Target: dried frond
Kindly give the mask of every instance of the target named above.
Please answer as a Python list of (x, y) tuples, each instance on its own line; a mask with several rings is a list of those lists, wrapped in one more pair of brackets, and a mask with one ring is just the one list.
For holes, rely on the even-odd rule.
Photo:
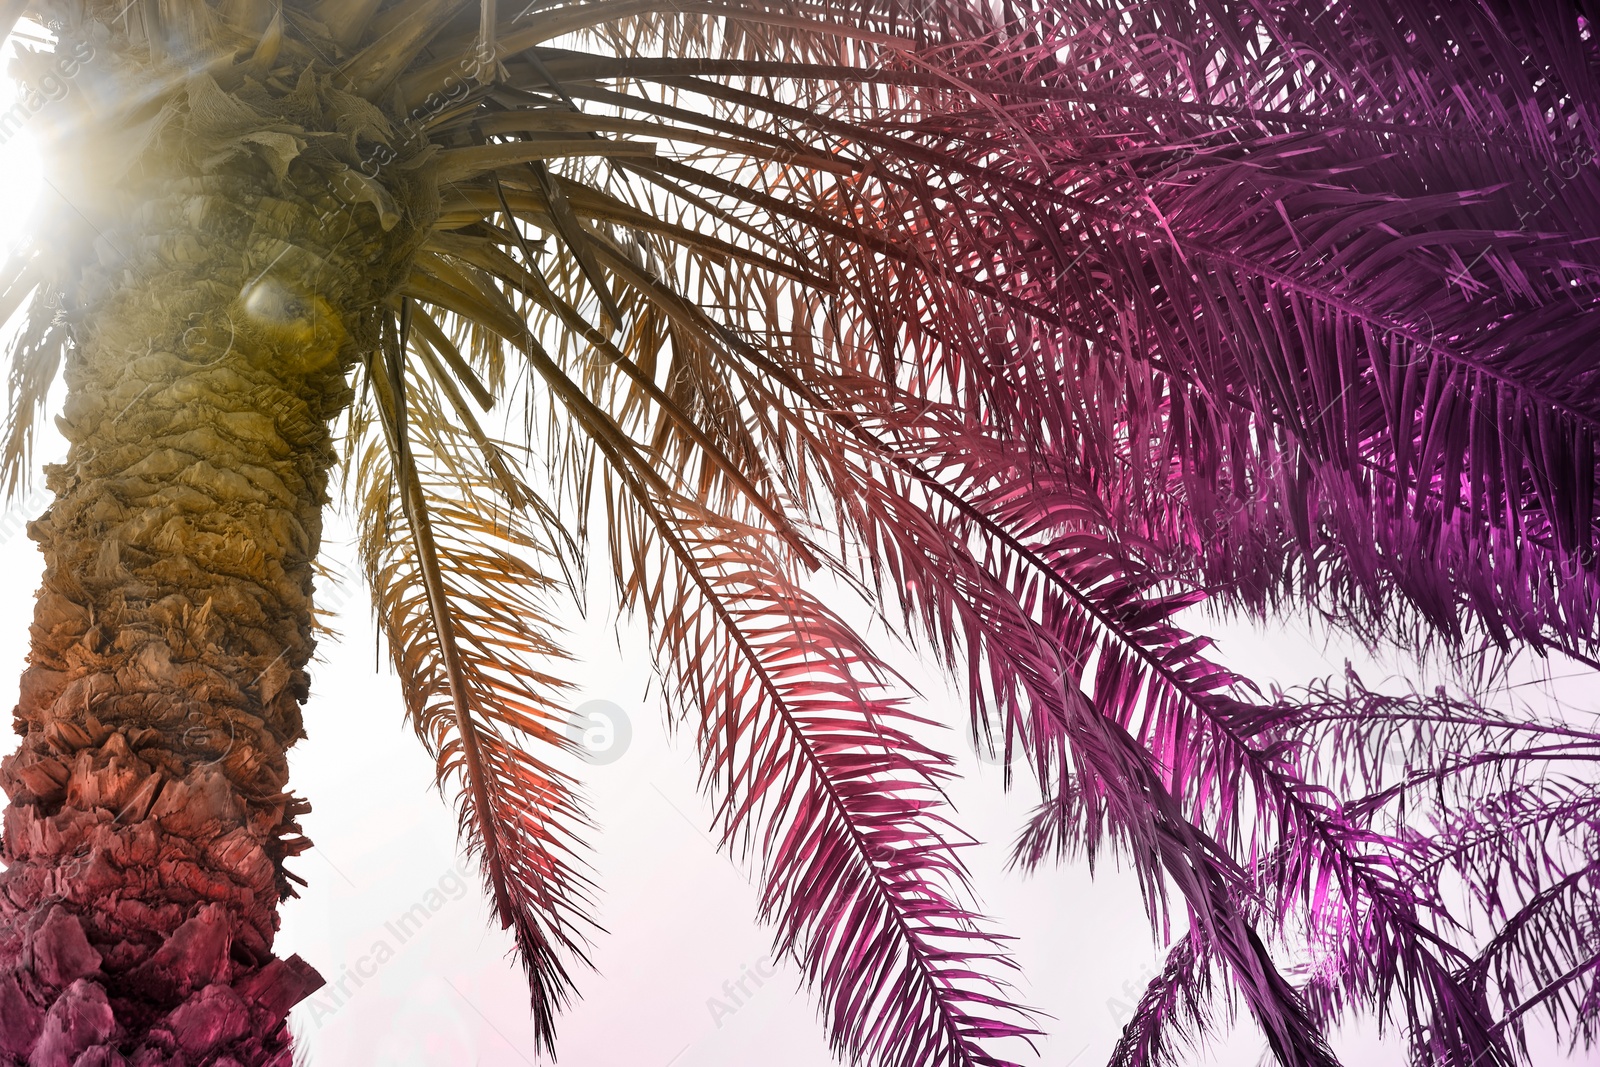
[[(582, 857), (588, 824), (574, 780), (543, 755), (568, 747), (561, 693), (567, 685), (547, 672), (547, 664), (562, 657), (547, 595), (556, 580), (534, 563), (554, 564), (560, 549), (540, 539), (502, 493), (504, 456), (478, 452), (473, 436), (451, 426), (426, 376), (386, 379), (381, 366), (369, 383), (374, 411), (357, 420), (367, 431), (353, 437), (364, 565), (413, 726), (436, 760), (438, 785), (457, 790), (462, 837), (478, 852), (503, 926), (515, 928), (517, 946), (530, 979), (537, 1038), (546, 1049), (554, 1044), (554, 1017), (572, 994), (571, 961), (587, 963), (583, 942), (592, 924), (593, 889)], [(407, 416), (401, 424), (394, 415), (403, 396)]]

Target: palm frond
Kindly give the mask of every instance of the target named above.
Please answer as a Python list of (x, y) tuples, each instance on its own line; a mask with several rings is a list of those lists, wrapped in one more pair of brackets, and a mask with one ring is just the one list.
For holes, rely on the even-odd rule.
[(624, 587), (632, 600), (646, 606), (680, 714), (695, 719), (706, 787), (721, 794), (717, 817), (725, 842), (758, 851), (764, 871), (762, 913), (777, 926), (777, 950), (793, 955), (816, 984), (836, 1051), (890, 1065), (1006, 1063), (987, 1048), (991, 1041), (1033, 1033), (1022, 1017), (1011, 1019), (1002, 988), (984, 968), (1005, 960), (999, 940), (966, 905), (965, 872), (953, 849), (954, 826), (937, 813), (949, 760), (921, 744), (906, 729), (920, 720), (883, 692), (885, 669), (854, 634), (759, 552), (760, 532), (731, 525), (683, 496), (646, 498), (634, 487), (638, 510), (619, 504), (629, 555)]
[(1108, 1067), (1177, 1067), (1182, 1061), (1177, 1058), (1180, 1047), (1207, 1031), (1210, 1025), (1212, 993), (1209, 961), (1197, 950), (1191, 937), (1185, 936), (1169, 950), (1162, 972), (1150, 981), (1108, 1062)]
[[(1001, 989), (981, 967), (1003, 961), (998, 941), (963, 904), (964, 874), (948, 842), (951, 826), (932, 812), (946, 759), (924, 748), (894, 722), (919, 721), (881, 693), (884, 669), (854, 634), (753, 548), (766, 535), (762, 528), (723, 516), (747, 508), (755, 520), (773, 510), (748, 481), (727, 479), (731, 462), (683, 431), (683, 415), (661, 414), (664, 428), (681, 430), (675, 449), (687, 450), (683, 467), (645, 462), (638, 446), (528, 332), (502, 297), (457, 267), (435, 267), (454, 282), (413, 280), (414, 293), (490, 325), (521, 350), (566, 415), (584, 428), (609, 465), (611, 508), (634, 519), (612, 530), (613, 553), (628, 600), (639, 603), (662, 644), (661, 667), (673, 683), (681, 714), (700, 714), (699, 738), (706, 786), (723, 791), (718, 814), (726, 842), (761, 843), (765, 870), (763, 914), (777, 926), (779, 951), (792, 954), (815, 981), (837, 1050), (887, 1064), (1000, 1064), (987, 1043), (1032, 1033), (1023, 1020), (1009, 1021)], [(787, 528), (774, 532), (788, 554), (797, 551)], [(673, 483), (700, 486), (692, 500)]]
[[(1052, 427), (1062, 442), (1089, 438), (1131, 458), (1170, 464), (1177, 492), (1153, 499), (1157, 523), (1179, 523), (1177, 541), (1213, 591), (1259, 608), (1279, 596), (1308, 594), (1379, 629), (1397, 608), (1391, 590), (1432, 630), (1459, 640), (1468, 631), (1583, 651), (1595, 637), (1593, 455), (1588, 361), (1558, 357), (1592, 347), (1600, 177), (1571, 161), (1593, 156), (1592, 73), (1573, 84), (1556, 80), (1596, 66), (1595, 46), (1576, 29), (1556, 46), (1553, 27), (1575, 15), (1544, 4), (1540, 22), (1505, 11), (1418, 2), (1398, 16), (1387, 4), (1277, 5), (1269, 17), (1253, 6), (1150, 3), (1121, 16), (1109, 5), (1070, 5), (1040, 28), (1042, 50), (1108, 59), (1093, 71), (1040, 64), (1047, 90), (1109, 93), (1081, 106), (1019, 95), (1006, 102), (1029, 138), (994, 123), (983, 148), (1012, 155), (1016, 173), (1066, 190), (1043, 227), (995, 203), (995, 231), (1038, 233), (1032, 280), (1059, 297), (1061, 315), (1101, 341), (1097, 355), (1134, 379), (1154, 369), (1152, 405), (1122, 409), (1111, 424), (1079, 418)], [(1477, 77), (1507, 57), (1555, 52), (1566, 60), (1525, 77)], [(992, 377), (972, 402), (1013, 392), (1004, 378)], [(1134, 42), (1151, 37), (1183, 40), (1183, 49), (1139, 49)], [(969, 67), (975, 77), (990, 70), (986, 53)]]
[[(53, 305), (54, 291), (45, 283), (36, 261), (17, 254), (6, 265), (6, 274), (0, 278), (0, 324), (7, 323), (28, 303), (18, 336), (12, 341), (9, 355), (8, 396), (0, 455), (0, 490), (7, 500), (14, 500), (23, 488), (32, 465), (37, 422), (60, 371), (66, 332)], [(63, 416), (69, 419), (81, 413), (69, 411)]]
[(1505, 921), (1464, 972), (1468, 981), (1492, 987), (1505, 1014), (1501, 1023), (1522, 1039), (1522, 1016), (1537, 1009), (1547, 1014), (1553, 1025), (1570, 1036), (1571, 1046), (1593, 1047), (1600, 1019), (1596, 1013), (1596, 968), (1600, 968), (1600, 908), (1596, 908), (1598, 865), (1592, 860), (1537, 893)]
[(361, 498), (362, 550), (368, 581), (415, 729), (437, 761), (438, 784), (458, 789), (462, 837), (479, 852), (500, 921), (515, 931), (517, 948), (530, 978), (536, 1037), (543, 1049), (554, 1048), (554, 1018), (573, 993), (569, 962), (587, 963), (584, 938), (592, 927), (593, 890), (582, 859), (587, 823), (574, 780), (538, 754), (538, 745), (558, 750), (568, 746), (560, 694), (566, 684), (545, 672), (545, 664), (562, 656), (546, 597), (554, 579), (534, 568), (533, 559), (555, 562), (561, 548), (541, 541), (518, 516), (515, 497), (505, 498), (505, 456), (475, 449), (483, 442), (450, 426), (428, 374), (408, 375), (393, 361), (368, 374), (372, 410), (361, 417), (351, 439)]
[[(1486, 1008), (1451, 973), (1452, 950), (1422, 920), (1440, 906), (1409, 887), (1389, 839), (1351, 823), (1305, 776), (1292, 751), (1271, 733), (1282, 711), (1250, 702), (1236, 677), (1203, 659), (1204, 644), (1173, 624), (1171, 615), (1193, 598), (1158, 594), (1103, 535), (1092, 531), (1096, 508), (1066, 481), (1052, 494), (1032, 470), (1014, 476), (1001, 461), (988, 465), (982, 440), (968, 433), (949, 454), (959, 457), (961, 481), (922, 482), (948, 506), (921, 529), (907, 525), (880, 491), (875, 514), (874, 543), (893, 542), (897, 564), (927, 602), (942, 605), (923, 619), (944, 630), (947, 650), (954, 632), (970, 638), (970, 661), (985, 663), (990, 675), (971, 684), (978, 720), (987, 718), (985, 696), (994, 694), (1010, 747), (1014, 736), (1039, 769), (1047, 800), (1016, 853), (1031, 860), (1110, 830), (1127, 836), (1131, 853), (1149, 857), (1140, 873), (1151, 893), (1158, 891), (1161, 868), (1180, 885), (1193, 918), (1238, 912), (1244, 898), (1216, 901), (1234, 882), (1216, 856), (1283, 854), (1274, 876), (1285, 898), (1298, 896), (1338, 934), (1341, 980), (1355, 999), (1378, 1006), (1397, 998), (1414, 1030), (1429, 1029), (1454, 1058), (1500, 1056)], [(1229, 958), (1259, 1016), (1269, 1020), (1279, 997), (1270, 979), (1248, 986), (1255, 963), (1249, 936), (1236, 932)], [(1130, 732), (1160, 769), (1157, 777), (1115, 741)], [(984, 546), (985, 566), (962, 560), (961, 546), (974, 538)], [(1072, 774), (1057, 748), (1064, 733), (1073, 745)], [(1292, 1009), (1279, 1033), (1307, 1033)], [(1139, 813), (1164, 795), (1171, 809)], [(1212, 845), (1196, 825), (1212, 828), (1221, 845)], [(981, 600), (969, 590), (988, 586)]]

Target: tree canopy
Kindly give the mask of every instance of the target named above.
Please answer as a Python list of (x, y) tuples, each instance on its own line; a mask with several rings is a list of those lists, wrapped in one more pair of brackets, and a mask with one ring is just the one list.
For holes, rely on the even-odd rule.
[[(1587, 1046), (1599, 1016), (1594, 761), (1600, 734), (1439, 694), (1378, 695), (1353, 678), (1307, 692), (1268, 694), (1218, 665), (1175, 613), (1201, 601), (1257, 614), (1312, 611), (1364, 637), (1463, 656), (1558, 652), (1593, 664), (1600, 642), (1595, 493), (1600, 323), (1600, 49), (1592, 0), (1459, 4), (1449, 0), (834, 3), (614, 0), (471, 6), (439, 0), (88, 2), (13, 9), (56, 19), (58, 47), (93, 51), (59, 105), (50, 148), (65, 205), (2, 278), (6, 312), (34, 301), (12, 361), (4, 471), (18, 485), (39, 408), (100, 275), (184, 260), (183, 225), (109, 259), (139, 189), (192, 179), (197, 212), (247, 165), (317, 197), (337, 254), (285, 249), (230, 306), (228, 324), (294, 339), (309, 362), (356, 350), (342, 434), (344, 491), (359, 511), (364, 568), (415, 728), (458, 798), (461, 826), (527, 968), (540, 1044), (550, 1046), (598, 919), (579, 784), (549, 759), (564, 737), (561, 616), (600, 545), (622, 600), (647, 622), (672, 713), (696, 743), (722, 843), (760, 871), (762, 916), (811, 983), (837, 1053), (887, 1067), (1005, 1064), (1040, 1021), (1011, 1000), (1004, 940), (972, 899), (941, 784), (952, 771), (887, 663), (807, 581), (822, 572), (858, 591), (967, 684), (972, 736), (1022, 756), (1045, 799), (1015, 845), (1021, 865), (1113, 851), (1139, 872), (1153, 922), (1186, 928), (1116, 1049), (1116, 1064), (1173, 1064), (1220, 986), (1235, 991), (1284, 1065), (1332, 1065), (1326, 1030), (1353, 1011), (1394, 1021), (1422, 1063), (1511, 1064), (1530, 1012)], [(1293, 974), (1275, 961), (1284, 946), (1313, 946), (1315, 967)], [(249, 239), (270, 248), (272, 205), (262, 200)], [(360, 303), (325, 299), (344, 276), (360, 276)], [(1401, 769), (1373, 754), (1399, 740), (1414, 757)], [(519, 439), (490, 434), (510, 411)]]

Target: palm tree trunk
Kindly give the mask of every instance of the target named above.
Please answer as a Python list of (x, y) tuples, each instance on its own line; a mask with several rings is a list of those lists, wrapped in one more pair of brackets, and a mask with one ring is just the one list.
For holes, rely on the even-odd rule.
[(310, 806), (288, 794), (285, 750), (301, 736), (311, 650), (312, 571), (333, 450), (328, 426), (352, 396), (345, 378), (353, 354), (371, 343), (364, 311), (393, 284), (397, 232), (384, 231), (371, 207), (337, 195), (322, 169), (249, 148), (226, 159), (179, 144), (162, 152), (174, 167), (100, 214), (99, 263), (83, 269), (67, 367), (66, 462), (46, 468), (55, 502), (29, 529), (47, 560), (16, 717), (22, 747), (0, 767), (7, 798), (0, 891), (0, 1063), (45, 1067), (121, 1064), (288, 1065), (287, 1011), (323, 982), (306, 962), (273, 956), (278, 902), (292, 891), (282, 862), (309, 846), (295, 821)]

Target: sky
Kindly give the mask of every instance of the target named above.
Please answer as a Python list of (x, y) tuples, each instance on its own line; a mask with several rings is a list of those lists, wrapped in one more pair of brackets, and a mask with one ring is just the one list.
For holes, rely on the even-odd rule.
[[(305, 716), (309, 738), (291, 751), (291, 785), (314, 805), (302, 822), (315, 847), (290, 865), (309, 885), (283, 906), (277, 952), (301, 954), (330, 982), (291, 1017), (305, 1062), (319, 1067), (536, 1064), (525, 984), (505, 933), (491, 919), (475, 866), (457, 851), (454, 812), (433, 787), (431, 761), (405, 723), (398, 686), (376, 637), (355, 567), (349, 524), (336, 515), (328, 528), (323, 560), (346, 581), (319, 584), (319, 601), (342, 636), (322, 642)], [(588, 619), (572, 619), (574, 702), (611, 716), (618, 728), (611, 759), (584, 768), (595, 823), (593, 866), (602, 894), (593, 973), (579, 973), (580, 1001), (560, 1018), (560, 1062), (585, 1067), (818, 1067), (832, 1062), (823, 1030), (791, 964), (770, 957), (770, 939), (755, 920), (757, 895), (745, 871), (716, 849), (689, 739), (669, 737), (641, 626), (608, 610), (602, 593)], [(1046, 1036), (1023, 1062), (1062, 1067), (1104, 1063), (1130, 1007), (1161, 965), (1132, 876), (1104, 863), (1094, 876), (1078, 865), (1027, 876), (1005, 869), (1006, 851), (1029, 806), (1026, 794), (1003, 792), (1001, 768), (979, 760), (954, 730), (945, 743), (960, 755), (963, 778), (950, 788), (961, 826), (981, 842), (965, 852), (983, 907), (1016, 942), (1018, 999), (1043, 1013)], [(1222, 660), (1259, 682), (1290, 684), (1341, 671), (1348, 656), (1375, 678), (1412, 672), (1294, 623), (1262, 629), (1196, 620), (1198, 629), (1220, 635)], [(0, 594), (14, 609), (0, 615), (0, 701), (13, 705), (42, 561), (22, 529), (48, 502), (37, 488), (0, 515)], [(0, 202), (23, 206), (51, 193), (42, 188), (27, 124), (0, 144)], [(933, 716), (954, 725), (964, 713), (964, 700), (905, 650), (883, 650), (915, 683)], [(1403, 1063), (1399, 1043), (1365, 1026), (1333, 1037), (1346, 1064), (1379, 1067)], [(1254, 1067), (1264, 1046), (1247, 1022), (1192, 1062)], [(1600, 693), (1589, 678), (1563, 678), (1550, 695), (1587, 721)], [(0, 242), (9, 245), (32, 211), (0, 212)], [(1592, 1062), (1582, 1056), (1567, 1061), (1536, 1033), (1536, 1064)], [(58, 459), (65, 449), (52, 432), (40, 444), (44, 459)]]

